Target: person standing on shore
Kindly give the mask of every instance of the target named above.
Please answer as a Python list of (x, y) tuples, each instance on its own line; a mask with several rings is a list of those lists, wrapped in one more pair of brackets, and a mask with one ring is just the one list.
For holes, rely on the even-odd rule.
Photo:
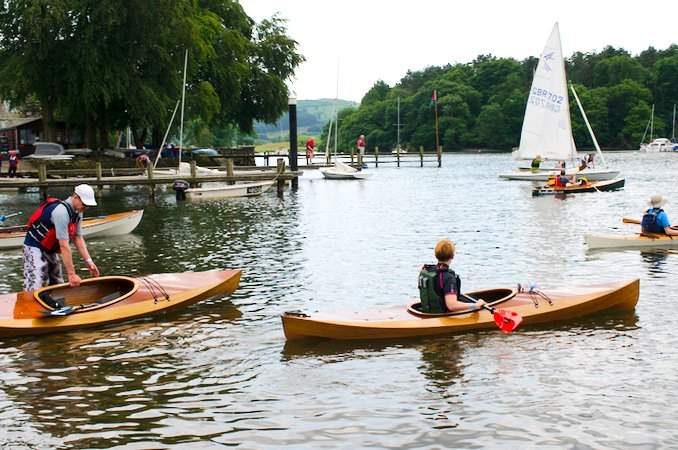
[(8, 171), (8, 177), (11, 178), (17, 177), (16, 176), (19, 160), (19, 156), (16, 150), (11, 150), (9, 153), (8, 162), (9, 166)]
[(74, 193), (67, 200), (49, 199), (42, 203), (29, 219), (23, 249), (23, 263), (24, 291), (32, 291), (48, 285), (59, 284), (64, 282), (59, 252), (66, 270), (70, 287), (76, 287), (80, 285), (82, 279), (77, 275), (70, 246), (71, 240), (85, 262), (92, 277), (98, 277), (100, 273), (89, 253), (83, 236), (81, 226), (83, 213), (88, 206), (96, 206), (96, 202), (93, 189), (87, 184), (82, 184), (75, 187)]
[(315, 144), (314, 140), (312, 136), (311, 136), (307, 139), (306, 144), (306, 156), (308, 163), (312, 164), (312, 160), (314, 156), (314, 152)]

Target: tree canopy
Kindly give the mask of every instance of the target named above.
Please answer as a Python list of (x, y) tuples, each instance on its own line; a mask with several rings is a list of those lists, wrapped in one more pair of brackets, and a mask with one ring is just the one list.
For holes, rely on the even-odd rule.
[(167, 125), (182, 90), (184, 52), (189, 51), (186, 93), (187, 116), (226, 129), (235, 127), (244, 132), (252, 132), (253, 121), (273, 122), (287, 106), (288, 91), (285, 82), (304, 59), (297, 51), (297, 43), (286, 35), (285, 21), (276, 16), (256, 24), (235, 0), (146, 0), (140, 3), (121, 0), (5, 0), (0, 8), (0, 96), (17, 106), (35, 98), (40, 105), (47, 139), (53, 139), (54, 120), (62, 120), (85, 133), (87, 146), (105, 146), (109, 131), (132, 126), (141, 142), (149, 130), (156, 134)]
[[(377, 81), (364, 97), (359, 107), (346, 109), (340, 113), (339, 148), (351, 148), (360, 134), (366, 135), (369, 149), (376, 146), (387, 151), (396, 147), (397, 99), (400, 98), (401, 147), (435, 149), (435, 127), (431, 94), (436, 89), (438, 96), (438, 113), (441, 144), (448, 150), (475, 147), (507, 149), (518, 145), (528, 93), (538, 61), (534, 56), (521, 61), (481, 54), (470, 63), (431, 67), (407, 74), (392, 87), (382, 81)], [(573, 82), (600, 144), (609, 148), (637, 148), (650, 116), (651, 105), (655, 104), (655, 135), (670, 136), (673, 105), (678, 103), (678, 46), (673, 45), (664, 50), (648, 49), (635, 57), (622, 48), (607, 47), (598, 53), (575, 53), (565, 61), (569, 81)], [(573, 134), (578, 147), (594, 147), (574, 99), (570, 98)], [(326, 124), (321, 140), (324, 146), (328, 128)]]

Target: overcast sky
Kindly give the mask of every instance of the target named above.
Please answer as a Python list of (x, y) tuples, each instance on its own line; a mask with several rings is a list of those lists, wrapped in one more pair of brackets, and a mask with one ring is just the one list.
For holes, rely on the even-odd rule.
[(479, 53), (520, 59), (539, 55), (555, 22), (559, 22), (564, 53), (566, 57), (577, 51), (598, 51), (607, 45), (622, 47), (635, 54), (651, 46), (661, 50), (678, 41), (678, 0), (633, 1), (585, 0), (538, 1), (534, 0), (390, 0), (240, 0), (246, 13), (257, 21), (270, 17), (277, 12), (288, 21), (288, 34), (299, 43), (299, 50), (307, 60), (298, 68), (296, 77), (289, 86), (299, 99), (335, 98), (338, 72), (339, 98), (358, 101), (377, 80), (383, 80), (392, 86), (410, 70), (420, 70), (428, 66), (471, 62)]

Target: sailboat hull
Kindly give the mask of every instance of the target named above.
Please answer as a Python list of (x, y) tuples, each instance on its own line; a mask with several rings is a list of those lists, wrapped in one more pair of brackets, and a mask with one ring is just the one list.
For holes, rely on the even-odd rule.
[(625, 179), (620, 178), (607, 181), (592, 182), (585, 185), (576, 185), (561, 187), (544, 186), (533, 189), (532, 194), (534, 196), (582, 193), (591, 192), (610, 191), (623, 188), (625, 183)]
[[(533, 172), (523, 170), (525, 171), (515, 171), (507, 173), (499, 174), (499, 178), (509, 180), (532, 181), (546, 182), (551, 177), (559, 174), (560, 172), (556, 170)], [(576, 174), (579, 177), (584, 177), (591, 181), (602, 181), (616, 179), (620, 174), (619, 170), (601, 169), (585, 169), (582, 171), (577, 171)], [(568, 172), (567, 175), (570, 176), (574, 174), (574, 172)]]

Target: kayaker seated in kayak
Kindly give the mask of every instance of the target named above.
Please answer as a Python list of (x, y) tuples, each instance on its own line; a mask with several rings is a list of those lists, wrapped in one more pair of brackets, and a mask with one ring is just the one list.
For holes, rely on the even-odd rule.
[(442, 313), (466, 310), (473, 308), (481, 308), (486, 302), (482, 300), (466, 302), (459, 300), (461, 283), (459, 277), (449, 267), (454, 256), (455, 246), (449, 239), (443, 239), (436, 244), (435, 255), (438, 261), (437, 265), (424, 265), (419, 275), (420, 307), (422, 312), (431, 313)]
[(82, 184), (75, 187), (74, 193), (64, 201), (52, 198), (42, 203), (29, 219), (23, 249), (23, 263), (24, 291), (32, 291), (48, 285), (58, 284), (64, 282), (59, 253), (66, 268), (69, 284), (73, 287), (78, 287), (82, 279), (77, 275), (73, 260), (69, 241), (72, 241), (85, 263), (92, 277), (99, 277), (99, 271), (89, 254), (82, 232), (81, 226), (83, 213), (88, 206), (96, 206), (96, 202), (93, 189), (88, 185)]
[(672, 229), (666, 212), (661, 208), (666, 202), (661, 195), (653, 195), (650, 199), (649, 203), (651, 208), (646, 211), (641, 221), (642, 233), (646, 233), (665, 234), (670, 236), (674, 236), (678, 235), (678, 230)]
[(556, 176), (555, 178), (555, 182), (554, 186), (557, 187), (565, 187), (571, 182), (570, 178), (566, 176), (564, 168), (560, 171), (560, 175)]

